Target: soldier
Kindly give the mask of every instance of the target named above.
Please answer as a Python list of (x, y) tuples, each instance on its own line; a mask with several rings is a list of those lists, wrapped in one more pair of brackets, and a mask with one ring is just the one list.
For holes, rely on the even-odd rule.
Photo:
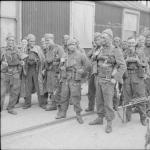
[(46, 48), (45, 38), (43, 38), (45, 37), (41, 38), (41, 49), (43, 50), (47, 49)]
[(15, 45), (15, 37), (11, 35), (10, 35), (6, 38), (7, 44), (7, 46), (2, 49), (1, 50), (1, 110), (3, 109), (3, 105), (5, 98), (7, 89), (9, 89), (9, 103), (7, 109), (10, 114), (16, 115), (17, 113), (18, 112), (14, 111), (14, 107), (18, 99), (19, 94), (20, 90), (20, 70), (22, 65), (24, 64), (22, 60), (21, 62), (20, 56), (17, 49)]
[(19, 98), (18, 99), (21, 97), (24, 97), (22, 98), (26, 99), (26, 81), (27, 71), (26, 73), (27, 69), (27, 59), (28, 55), (27, 52), (27, 48), (28, 42), (26, 38), (24, 38), (23, 40), (22, 38), (21, 47), (19, 51), (21, 58), (22, 61), (24, 61), (24, 65), (22, 67), (20, 76), (21, 80), (21, 85)]
[[(46, 83), (47, 81), (46, 89), (50, 96), (50, 100), (51, 100), (50, 104), (48, 104), (45, 110), (48, 111), (55, 110), (57, 109), (56, 102), (55, 98), (57, 97), (59, 100), (59, 96), (56, 94), (60, 94), (55, 92), (57, 91), (57, 88), (59, 88), (59, 65), (61, 57), (64, 55), (64, 51), (62, 47), (59, 45), (54, 43), (54, 35), (52, 34), (45, 34), (44, 37), (45, 37), (46, 47), (47, 47), (46, 50), (46, 74), (47, 78)], [(48, 99), (48, 94), (47, 97)]]
[(58, 111), (56, 118), (57, 119), (65, 118), (69, 103), (69, 98), (71, 98), (74, 106), (74, 109), (76, 113), (77, 120), (81, 125), (83, 122), (81, 115), (81, 111), (82, 111), (80, 104), (81, 98), (81, 80), (88, 63), (86, 58), (85, 58), (83, 54), (76, 50), (76, 41), (73, 39), (69, 39), (67, 43), (68, 48), (68, 52), (65, 58), (63, 59), (61, 59), (60, 71), (61, 83), (61, 100), (59, 104)]
[(69, 40), (70, 36), (68, 35), (64, 35), (63, 38), (63, 46), (64, 52), (67, 52), (67, 41)]
[(144, 52), (146, 57), (147, 57), (148, 62), (148, 66), (147, 71), (148, 69), (148, 75), (145, 81), (146, 87), (146, 95), (149, 96), (150, 96), (150, 31), (149, 34), (146, 35), (145, 44)]
[(27, 62), (26, 75), (27, 73), (26, 80), (26, 96), (25, 103), (23, 107), (23, 109), (27, 109), (31, 107), (31, 94), (36, 91), (38, 96), (39, 106), (43, 108), (44, 108), (46, 104), (42, 101), (41, 97), (43, 94), (43, 85), (42, 70), (44, 62), (45, 57), (44, 56), (40, 47), (36, 45), (35, 44), (36, 39), (34, 35), (33, 34), (29, 34), (27, 37), (28, 43), (27, 55), (28, 54)]
[[(95, 60), (94, 70), (96, 81), (96, 99), (97, 113), (98, 117), (93, 121), (88, 124), (90, 125), (103, 124), (103, 122), (104, 116), (107, 121), (107, 126), (106, 124), (105, 132), (108, 133), (112, 132), (112, 121), (114, 118), (115, 117), (113, 108), (113, 104), (114, 88), (116, 82), (123, 82), (122, 80), (122, 76), (126, 69), (126, 65), (124, 60), (122, 52), (119, 48), (114, 50), (112, 44), (112, 42), (113, 34), (111, 29), (107, 29), (102, 32), (102, 37), (98, 39), (100, 44), (101, 43), (102, 44), (102, 48), (101, 48), (93, 54), (92, 59)], [(116, 70), (115, 72), (113, 71)], [(116, 69), (117, 67), (117, 71)]]
[[(131, 102), (129, 101), (134, 98), (144, 97), (145, 95), (145, 88), (144, 81), (145, 69), (147, 64), (146, 60), (142, 51), (140, 51), (140, 53), (137, 53), (135, 50), (136, 43), (134, 37), (133, 39), (132, 37), (128, 39), (128, 49), (129, 51), (127, 57), (125, 58), (127, 66), (127, 70), (124, 77), (123, 91), (124, 99), (125, 103)], [(136, 108), (138, 108), (138, 111), (140, 115), (140, 118), (141, 124), (145, 126), (146, 113), (146, 109), (145, 104), (141, 103), (136, 105)], [(126, 118), (127, 122), (131, 121), (131, 119), (132, 107), (128, 106), (126, 110)], [(143, 54), (140, 54), (141, 52)]]
[[(92, 68), (89, 74), (88, 85), (88, 108), (85, 109), (86, 112), (93, 111), (94, 111), (95, 103), (95, 95), (96, 91), (95, 82), (95, 76), (96, 75), (92, 74)], [(102, 41), (96, 39), (100, 39), (101, 37), (101, 33), (97, 32), (94, 34), (94, 40), (93, 42), (95, 43), (95, 47), (92, 47), (94, 48), (90, 50), (87, 55), (92, 64), (94, 65), (94, 61), (93, 63), (91, 58), (94, 52), (98, 50), (101, 46), (101, 43), (98, 43)]]
[(119, 37), (115, 37), (113, 43), (114, 41), (114, 45), (116, 48), (121, 47), (121, 39)]
[(84, 49), (80, 47), (80, 43), (78, 39), (74, 37), (74, 39), (76, 42), (77, 50), (79, 50), (79, 52), (80, 52), (86, 56), (85, 50)]

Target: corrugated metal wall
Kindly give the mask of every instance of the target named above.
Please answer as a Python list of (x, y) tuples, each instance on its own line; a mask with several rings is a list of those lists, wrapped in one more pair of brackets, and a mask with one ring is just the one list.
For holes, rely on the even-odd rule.
[(36, 34), (38, 45), (41, 37), (46, 33), (53, 33), (55, 36), (55, 42), (59, 44), (62, 44), (62, 38), (64, 34), (69, 34), (70, 20), (70, 2), (64, 1), (22, 1), (22, 33), (23, 37), (27, 35), (29, 33)]
[[(117, 23), (122, 24), (122, 11), (123, 9), (119, 7), (115, 6), (108, 5), (102, 4), (98, 4), (100, 3), (96, 2), (95, 11), (95, 32), (100, 31), (100, 32), (105, 29), (106, 29), (106, 27), (98, 26), (99, 25), (105, 25), (109, 23), (110, 21), (112, 24)], [(117, 28), (112, 28), (114, 35), (115, 36), (120, 36), (121, 38), (121, 28), (119, 27)]]
[(140, 14), (140, 24), (141, 26), (145, 26), (150, 28), (150, 13), (142, 12)]

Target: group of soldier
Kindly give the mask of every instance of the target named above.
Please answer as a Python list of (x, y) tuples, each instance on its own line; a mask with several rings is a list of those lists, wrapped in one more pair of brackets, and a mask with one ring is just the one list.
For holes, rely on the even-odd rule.
[[(31, 95), (36, 92), (38, 98), (39, 106), (47, 111), (57, 110), (56, 119), (66, 118), (67, 111), (70, 103), (73, 105), (77, 121), (81, 124), (85, 123), (81, 115), (82, 109), (80, 104), (81, 100), (81, 85), (85, 77), (88, 81), (88, 108), (84, 111), (94, 111), (95, 105), (96, 105), (97, 118), (88, 124), (91, 125), (102, 125), (105, 117), (107, 123), (105, 131), (107, 133), (112, 132), (112, 122), (115, 117), (115, 113), (114, 112), (121, 103), (121, 101), (128, 103), (131, 99), (141, 97), (146, 97), (150, 96), (150, 31), (145, 35), (140, 35), (136, 41), (134, 37), (127, 38), (127, 41), (123, 41), (118, 37), (113, 38), (113, 33), (111, 29), (106, 29), (101, 33), (97, 31), (94, 35), (93, 48), (86, 53), (80, 46), (79, 41), (75, 38), (73, 38), (68, 35), (64, 35), (63, 40), (63, 47), (54, 42), (54, 35), (50, 33), (46, 33), (41, 39), (41, 46), (36, 45), (36, 37), (32, 34), (27, 35), (22, 41), (21, 45), (16, 45), (15, 37), (11, 35), (6, 37), (7, 46), (1, 48), (1, 112), (3, 109), (4, 101), (7, 93), (9, 92), (9, 103), (7, 107), (8, 113), (16, 115), (17, 113), (14, 108), (20, 97), (24, 98), (23, 110), (31, 107)], [(142, 125), (145, 125), (146, 115), (146, 103), (141, 103), (136, 105), (136, 110), (139, 112)], [(131, 121), (132, 107), (127, 107), (126, 115), (127, 121)], [(122, 94), (118, 101), (117, 90)]]

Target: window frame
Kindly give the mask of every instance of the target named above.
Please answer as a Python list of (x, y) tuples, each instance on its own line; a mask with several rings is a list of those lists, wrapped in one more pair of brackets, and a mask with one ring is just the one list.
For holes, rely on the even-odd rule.
[[(16, 22), (16, 31), (15, 32), (17, 45), (21, 40), (22, 36), (22, 1), (16, 1), (16, 16), (14, 17), (13, 15), (12, 17), (8, 16), (2, 16), (0, 15), (0, 20), (3, 19), (9, 19), (17, 21)], [(0, 12), (1, 14), (2, 8), (1, 10), (2, 6), (2, 4), (0, 1)], [(3, 38), (0, 39), (1, 41), (2, 39)]]
[(122, 24), (123, 25), (122, 30), (122, 39), (125, 40), (124, 38), (125, 36), (124, 35), (126, 30), (124, 28), (124, 22), (125, 24), (124, 20), (125, 21), (124, 17), (125, 19), (125, 14), (128, 14), (137, 15), (137, 29), (136, 34), (139, 34), (140, 18), (140, 11), (137, 11), (129, 9), (124, 8), (123, 11)]

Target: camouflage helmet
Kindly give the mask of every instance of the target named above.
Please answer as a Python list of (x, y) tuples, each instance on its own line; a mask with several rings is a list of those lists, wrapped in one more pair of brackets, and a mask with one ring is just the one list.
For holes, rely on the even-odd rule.
[(113, 33), (111, 29), (107, 29), (103, 31), (102, 34), (104, 33), (108, 35), (109, 35), (109, 36), (112, 40), (113, 36)]

